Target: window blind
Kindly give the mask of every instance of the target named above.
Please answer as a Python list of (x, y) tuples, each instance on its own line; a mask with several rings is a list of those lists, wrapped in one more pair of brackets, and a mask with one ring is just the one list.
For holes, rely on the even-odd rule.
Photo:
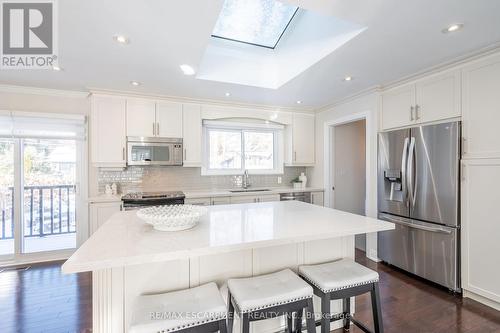
[(19, 138), (49, 138), (68, 139), (85, 140), (86, 134), (85, 116), (81, 115), (49, 114), (44, 113), (9, 111), (0, 111), (0, 137)]

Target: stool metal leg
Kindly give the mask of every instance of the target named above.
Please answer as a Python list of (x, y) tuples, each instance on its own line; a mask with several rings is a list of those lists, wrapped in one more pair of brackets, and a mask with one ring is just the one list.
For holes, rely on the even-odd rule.
[(348, 298), (343, 299), (343, 317), (344, 315), (343, 323), (344, 329), (345, 331), (349, 331), (350, 327), (350, 297), (346, 297)]
[(286, 332), (288, 333), (292, 333), (292, 328), (293, 316), (293, 312), (289, 312), (285, 315), (287, 323)]
[(305, 310), (306, 321), (307, 329), (307, 333), (314, 333), (316, 332), (315, 319), (314, 314), (313, 299), (311, 298), (307, 300), (307, 307)]
[(301, 310), (297, 312), (297, 315), (295, 319), (295, 333), (301, 333), (302, 331), (302, 324), (303, 310)]
[(227, 326), (225, 318), (224, 320), (220, 320), (219, 323), (219, 332), (222, 333), (227, 333)]
[(330, 294), (324, 294), (321, 298), (321, 333), (326, 333), (330, 332), (330, 319), (331, 315), (330, 304)]
[(372, 289), (370, 293), (371, 293), (372, 311), (373, 315), (374, 327), (375, 333), (383, 333), (383, 329), (382, 316), (381, 309), (379, 292), (378, 283), (376, 282), (377, 283), (373, 283)]
[(228, 304), (227, 325), (227, 329), (228, 333), (232, 333), (233, 329), (234, 319), (234, 306), (232, 303), (232, 297), (230, 292), (228, 289), (228, 296), (227, 300)]
[(249, 333), (250, 331), (250, 323), (249, 314), (247, 313), (245, 313), (240, 316), (241, 324), (241, 333)]

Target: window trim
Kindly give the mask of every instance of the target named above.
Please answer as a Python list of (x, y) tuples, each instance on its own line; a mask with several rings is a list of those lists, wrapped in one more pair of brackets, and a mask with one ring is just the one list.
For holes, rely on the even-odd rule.
[[(284, 140), (283, 129), (279, 126), (271, 126), (265, 127), (258, 124), (254, 126), (247, 124), (244, 125), (235, 123), (234, 125), (229, 122), (221, 122), (218, 124), (210, 122), (203, 125), (202, 165), (201, 172), (201, 176), (226, 175), (241, 175), (246, 170), (245, 166), (244, 149), (245, 142), (244, 137), (244, 132), (268, 132), (273, 133), (273, 160), (274, 169), (248, 169), (248, 173), (251, 175), (280, 175), (284, 173)], [(210, 149), (209, 132), (212, 130), (234, 132), (240, 132), (241, 138), (241, 168), (237, 169), (213, 169), (209, 168), (209, 153)]]

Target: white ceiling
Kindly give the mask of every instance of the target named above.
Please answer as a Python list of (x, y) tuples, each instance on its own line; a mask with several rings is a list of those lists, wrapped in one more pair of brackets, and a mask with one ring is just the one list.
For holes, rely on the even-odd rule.
[[(61, 72), (37, 70), (0, 70), (0, 83), (60, 89), (85, 90), (92, 88), (127, 91), (202, 99), (222, 100), (232, 102), (297, 107), (296, 100), (302, 100), (300, 107), (317, 108), (376, 85), (384, 84), (500, 41), (500, 0), (418, 0), (412, 1), (390, 0), (286, 0), (293, 4), (368, 27), (364, 32), (315, 64), (278, 89), (261, 88), (196, 79), (194, 76), (184, 76), (179, 69), (180, 64), (190, 64), (196, 68), (200, 64), (223, 0), (119, 0), (111, 1), (89, 0), (59, 0), (59, 48)], [(442, 29), (454, 22), (465, 23), (464, 30), (451, 34), (440, 33)], [(119, 45), (111, 39), (115, 34), (124, 34), (130, 38), (130, 45)], [(345, 75), (352, 75), (355, 79), (349, 83), (341, 81)], [(132, 87), (129, 83), (132, 79), (143, 83), (140, 87)], [(227, 91), (232, 95), (225, 97)]]

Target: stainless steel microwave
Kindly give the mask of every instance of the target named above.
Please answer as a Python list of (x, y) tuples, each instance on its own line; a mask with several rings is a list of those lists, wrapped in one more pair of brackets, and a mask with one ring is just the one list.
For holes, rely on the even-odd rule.
[(169, 166), (182, 166), (183, 162), (183, 140), (179, 138), (166, 138), (132, 137), (127, 137), (127, 165), (133, 166), (146, 165)]

